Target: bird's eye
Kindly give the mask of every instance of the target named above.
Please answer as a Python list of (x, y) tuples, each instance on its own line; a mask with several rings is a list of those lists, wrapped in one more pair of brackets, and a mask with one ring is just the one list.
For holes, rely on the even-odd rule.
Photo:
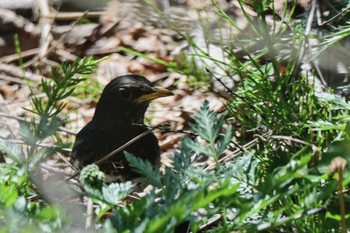
[(126, 100), (131, 98), (132, 94), (126, 89), (124, 88), (120, 88), (118, 91), (119, 95), (121, 98)]

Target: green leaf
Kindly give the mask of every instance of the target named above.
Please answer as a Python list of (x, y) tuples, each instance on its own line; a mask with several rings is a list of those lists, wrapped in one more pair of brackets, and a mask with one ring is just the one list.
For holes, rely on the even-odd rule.
[(175, 201), (172, 205), (165, 209), (164, 212), (160, 213), (152, 219), (151, 219), (145, 232), (152, 233), (169, 231), (174, 229), (176, 223), (180, 223), (190, 216), (192, 212), (197, 210), (200, 208), (206, 208), (214, 201), (219, 201), (220, 198), (227, 198), (232, 197), (237, 191), (239, 185), (229, 185), (221, 187), (205, 191), (201, 189), (192, 190), (191, 192), (188, 192)]
[(3, 139), (0, 139), (0, 149), (12, 160), (16, 163), (17, 163), (21, 164), (25, 158), (21, 151), (19, 146), (15, 144), (9, 142)]
[(18, 192), (15, 186), (8, 186), (4, 184), (0, 184), (0, 205), (4, 205), (7, 208), (12, 207), (16, 201), (18, 197)]
[(345, 98), (339, 95), (327, 93), (328, 92), (316, 92), (315, 94), (321, 102), (331, 103), (335, 104), (334, 109), (345, 109), (350, 110), (350, 105), (345, 99)]
[(209, 105), (209, 103), (206, 99), (199, 111), (195, 114), (194, 118), (196, 123), (194, 124), (191, 123), (190, 125), (195, 132), (196, 133), (202, 138), (208, 141), (209, 143), (214, 144), (219, 135), (220, 132), (222, 128), (224, 118), (222, 117), (218, 118), (216, 113), (210, 110)]
[(329, 169), (329, 166), (334, 158), (340, 156), (347, 160), (348, 162), (347, 168), (349, 168), (350, 154), (350, 141), (347, 139), (340, 141), (335, 141), (330, 144), (323, 153), (321, 159), (319, 163), (318, 168), (322, 173), (328, 173)]
[(186, 138), (183, 141), (186, 147), (188, 147), (195, 152), (199, 154), (203, 154), (212, 157), (217, 161), (219, 157), (227, 148), (233, 136), (232, 128), (230, 125), (223, 133), (225, 114), (224, 114), (219, 117), (214, 111), (210, 110), (208, 101), (205, 101), (199, 111), (195, 115), (195, 123), (190, 124), (192, 128), (198, 136), (207, 141), (208, 145), (202, 144), (197, 140), (190, 140)]
[(54, 205), (52, 206), (46, 206), (41, 209), (40, 210), (37, 216), (40, 219), (46, 221), (52, 221), (57, 220), (60, 216), (60, 211), (58, 207)]
[(124, 152), (126, 158), (133, 170), (137, 172), (141, 175), (147, 178), (150, 184), (154, 185), (153, 186), (161, 188), (162, 187), (161, 176), (159, 169), (153, 167), (151, 163), (147, 160), (144, 160), (131, 154), (127, 152)]
[(132, 183), (129, 181), (125, 183), (113, 183), (107, 186), (104, 186), (102, 189), (103, 198), (108, 202), (115, 205), (119, 204), (119, 201), (124, 199), (126, 197), (132, 192), (134, 187)]
[(221, 155), (228, 147), (231, 142), (233, 136), (233, 132), (231, 124), (230, 126), (228, 126), (224, 133), (224, 135), (219, 137), (218, 144), (216, 147), (217, 154)]

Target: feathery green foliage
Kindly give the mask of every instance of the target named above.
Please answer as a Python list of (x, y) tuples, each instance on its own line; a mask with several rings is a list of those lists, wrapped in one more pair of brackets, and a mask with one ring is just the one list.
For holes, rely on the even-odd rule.
[[(348, 165), (344, 163), (336, 166), (330, 166), (340, 155), (346, 162), (350, 160), (349, 102), (336, 94), (317, 93), (312, 79), (317, 71), (305, 72), (301, 69), (307, 35), (305, 30), (306, 18), (302, 19), (300, 24), (291, 24), (291, 18), (297, 6), (297, 0), (288, 13), (282, 15), (281, 24), (274, 24), (272, 29), (268, 25), (267, 11), (271, 11), (271, 1), (237, 1), (251, 29), (243, 40), (233, 36), (234, 42), (244, 53), (244, 57), (238, 57), (228, 47), (220, 46), (227, 59), (222, 61), (214, 58), (188, 37), (188, 43), (194, 50), (185, 56), (193, 63), (198, 58), (209, 60), (227, 74), (227, 78), (221, 74), (220, 78), (233, 79), (235, 74), (240, 80), (236, 91), (227, 90), (231, 96), (227, 104), (227, 111), (220, 115), (210, 110), (208, 102), (204, 102), (191, 125), (196, 137), (184, 137), (178, 150), (170, 157), (172, 164), (160, 169), (153, 168), (150, 163), (129, 154), (125, 155), (133, 169), (145, 177), (145, 183), (154, 185), (149, 192), (131, 202), (128, 196), (135, 188), (131, 182), (108, 184), (102, 184), (102, 175), (95, 166), (82, 172), (83, 188), (80, 193), (91, 200), (95, 205), (96, 218), (94, 227), (100, 232), (172, 232), (180, 223), (189, 223), (191, 232), (339, 232), (341, 223), (349, 223), (349, 215), (340, 215), (339, 206), (350, 206), (348, 194), (338, 189), (350, 185), (350, 176)], [(36, 145), (48, 138), (58, 138), (57, 133), (64, 120), (59, 114), (64, 108), (63, 99), (72, 94), (74, 87), (83, 80), (75, 75), (91, 73), (97, 62), (84, 57), (71, 64), (63, 64), (60, 69), (52, 69), (52, 80), (43, 80), (40, 87), (46, 98), (33, 98), (33, 113), (39, 116), (37, 124), (33, 121), (22, 127), (22, 134), (28, 146), (28, 151), (5, 141), (0, 140), (0, 147), (13, 164), (0, 163), (0, 232), (15, 232), (25, 229), (32, 232), (49, 232), (71, 230), (66, 218), (75, 218), (55, 205), (48, 204), (37, 186), (30, 170), (34, 170), (41, 160), (58, 148), (42, 149)], [(181, 73), (192, 75), (194, 82), (207, 82), (206, 68), (216, 75), (214, 67), (199, 68), (196, 64), (178, 64), (166, 62), (123, 48), (123, 51), (152, 60), (166, 66), (172, 71), (182, 68)], [(348, 26), (337, 27), (334, 35), (330, 33), (320, 47), (320, 51), (327, 48), (348, 35)], [(234, 28), (240, 30), (236, 22), (213, 0), (217, 13)], [(343, 15), (349, 14), (342, 10), (331, 22), (344, 21)], [(252, 18), (245, 8), (246, 4), (257, 13), (257, 18)], [(247, 47), (252, 43), (260, 44), (260, 50), (252, 51)], [(231, 149), (232, 141), (241, 145)], [(41, 201), (30, 198), (37, 194)], [(345, 199), (341, 202), (339, 195), (345, 194)], [(199, 163), (207, 158), (208, 163)], [(104, 221), (107, 211), (109, 217)]]
[(82, 81), (82, 78), (77, 77), (78, 74), (90, 74), (96, 67), (99, 61), (95, 61), (90, 58), (78, 59), (72, 63), (64, 63), (59, 67), (52, 69), (51, 80), (42, 79), (40, 84), (41, 90), (45, 95), (45, 97), (32, 97), (33, 109), (27, 109), (35, 114), (38, 118), (21, 124), (21, 135), (26, 147), (22, 147), (2, 140), (0, 142), (0, 149), (11, 161), (11, 163), (0, 163), (0, 187), (1, 191), (0, 196), (0, 219), (1, 223), (0, 232), (18, 232), (24, 230), (35, 232), (52, 232), (61, 228), (62, 230), (64, 218), (60, 209), (54, 205), (50, 205), (46, 202), (39, 202), (29, 197), (38, 195), (44, 198), (44, 194), (46, 190), (40, 190), (36, 182), (36, 172), (38, 164), (54, 152), (60, 149), (58, 145), (48, 148), (39, 147), (38, 144), (49, 138), (53, 138), (54, 143), (59, 143), (59, 129), (65, 121), (59, 116), (65, 105), (62, 101), (73, 93), (75, 85)]

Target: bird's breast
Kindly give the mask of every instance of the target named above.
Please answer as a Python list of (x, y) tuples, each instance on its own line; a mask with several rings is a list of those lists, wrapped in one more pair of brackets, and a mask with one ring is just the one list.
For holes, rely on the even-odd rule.
[[(147, 130), (145, 127), (131, 125), (125, 128), (111, 128), (102, 130), (88, 124), (84, 129), (79, 132), (77, 136), (76, 143), (73, 149), (72, 156), (72, 161), (77, 167), (81, 168), (89, 164), (94, 163), (125, 144)], [(105, 172), (107, 176), (120, 177), (124, 177), (137, 176), (130, 167), (124, 155), (124, 151), (151, 162), (151, 164), (158, 165), (160, 160), (160, 154), (158, 142), (154, 134), (150, 133), (127, 147), (125, 150), (118, 153), (100, 165), (100, 169)]]

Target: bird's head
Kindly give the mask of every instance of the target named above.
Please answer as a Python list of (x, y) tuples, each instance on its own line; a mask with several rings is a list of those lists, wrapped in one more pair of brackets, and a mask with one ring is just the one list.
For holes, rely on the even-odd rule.
[(97, 104), (94, 119), (101, 119), (107, 124), (120, 124), (143, 123), (144, 114), (151, 100), (162, 97), (173, 95), (172, 92), (164, 88), (155, 86), (148, 80), (145, 77), (136, 75), (123, 75), (125, 76), (120, 76), (112, 80), (104, 89), (100, 99)]

